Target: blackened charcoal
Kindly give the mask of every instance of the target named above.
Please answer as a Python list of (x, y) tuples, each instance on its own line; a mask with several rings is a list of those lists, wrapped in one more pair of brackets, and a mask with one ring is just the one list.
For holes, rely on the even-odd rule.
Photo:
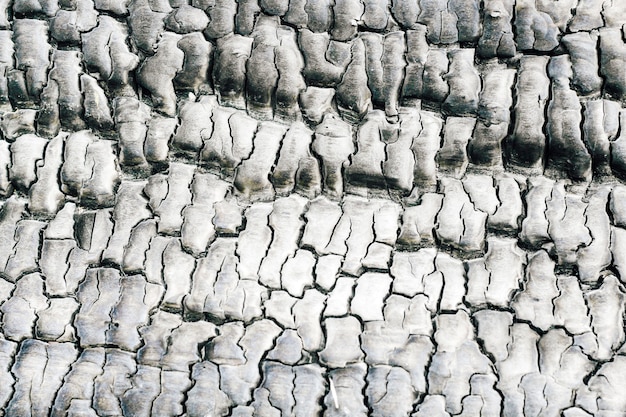
[(581, 106), (576, 94), (570, 87), (570, 79), (572, 75), (571, 64), (567, 56), (551, 57), (548, 69), (551, 80), (551, 93), (552, 99), (548, 105), (547, 122), (548, 138), (548, 167), (564, 171), (571, 178), (575, 180), (589, 180), (591, 175), (591, 157), (583, 142), (580, 128), (582, 120)]
[(542, 165), (546, 143), (543, 127), (545, 107), (549, 96), (549, 80), (547, 76), (548, 57), (526, 56), (521, 59), (517, 82), (515, 88), (517, 99), (514, 109), (514, 129), (513, 134), (507, 141), (508, 155), (511, 161), (524, 167), (537, 167)]
[(225, 105), (240, 108), (245, 108), (244, 90), (245, 92), (247, 66), (246, 63), (251, 53), (253, 39), (238, 35), (234, 35), (217, 40), (217, 48), (215, 54), (215, 62), (213, 70), (213, 83), (221, 103)]
[(208, 91), (210, 87), (209, 69), (212, 65), (213, 49), (213, 44), (205, 40), (201, 33), (192, 33), (183, 36), (177, 43), (177, 47), (183, 52), (184, 56), (182, 67), (177, 73), (174, 79), (175, 87), (184, 90), (190, 90), (196, 94), (201, 91)]
[[(245, 4), (244, 2), (237, 2), (233, 0), (215, 0), (217, 1), (199, 2), (203, 5), (193, 3), (194, 6), (204, 10), (209, 15), (209, 22), (204, 32), (205, 35), (212, 39), (217, 39), (235, 32), (235, 15), (239, 16), (237, 13), (238, 4), (243, 8)], [(249, 34), (248, 33), (237, 32), (243, 34)], [(244, 29), (238, 26), (237, 29)], [(206, 4), (208, 7), (202, 7)]]
[(512, 21), (514, 14), (514, 2), (511, 0), (486, 0), (484, 3), (483, 26), (483, 30), (477, 46), (477, 53), (480, 57), (487, 58), (500, 57), (504, 58), (513, 57), (516, 52), (516, 46), (513, 34)]
[(144, 60), (137, 73), (137, 78), (141, 86), (145, 88), (151, 93), (153, 108), (167, 116), (172, 117), (176, 115), (176, 95), (173, 84), (173, 81), (177, 73), (182, 70), (184, 58), (184, 53), (177, 46), (181, 36), (165, 32), (159, 40), (157, 49), (154, 55)]
[(184, 5), (175, 9), (166, 17), (165, 22), (166, 29), (170, 30), (176, 33), (183, 34), (205, 30), (209, 22), (209, 18), (203, 10), (188, 5)]
[(622, 100), (626, 95), (626, 65), (626, 45), (623, 38), (622, 30), (617, 28), (611, 29), (607, 29), (603, 28), (600, 32), (600, 74), (605, 78), (604, 91), (615, 99)]
[(46, 83), (49, 60), (50, 45), (48, 43), (48, 24), (46, 21), (30, 19), (17, 19), (13, 25), (13, 40), (15, 44), (15, 50), (16, 68), (25, 72), (25, 81), (27, 93), (32, 100), (38, 101), (40, 95)]
[(129, 79), (129, 73), (135, 69), (139, 63), (139, 58), (129, 50), (127, 43), (128, 37), (128, 28), (110, 16), (99, 16), (97, 27), (81, 36), (82, 42), (83, 59), (88, 68), (93, 70), (99, 74), (100, 78), (114, 86), (122, 86), (127, 84)]

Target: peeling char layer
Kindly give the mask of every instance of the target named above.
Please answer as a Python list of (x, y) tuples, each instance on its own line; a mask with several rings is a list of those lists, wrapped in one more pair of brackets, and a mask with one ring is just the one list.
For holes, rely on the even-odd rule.
[(415, 29), (406, 31), (406, 52), (405, 56), (407, 63), (402, 91), (403, 98), (421, 98), (424, 89), (423, 80), (424, 67), (428, 56), (429, 47), (426, 38), (426, 34), (427, 28), (423, 25), (416, 25)]
[(213, 70), (213, 83), (220, 99), (220, 103), (244, 110), (245, 106), (244, 94), (246, 81), (246, 63), (251, 54), (253, 39), (237, 35), (227, 37), (221, 38), (217, 41), (217, 48), (215, 54), (215, 64)]
[(283, 277), (281, 271), (289, 257), (294, 255), (296, 251), (302, 225), (301, 214), (304, 209), (306, 203), (304, 199), (296, 195), (290, 197), (280, 198), (274, 202), (272, 211), (268, 217), (268, 225), (272, 231), (272, 240), (259, 268), (259, 282), (269, 288), (280, 288)]
[(60, 387), (64, 376), (67, 372), (71, 364), (77, 357), (76, 347), (70, 343), (53, 344), (30, 339), (21, 344), (17, 359), (12, 371), (16, 377), (15, 394), (7, 406), (6, 412), (11, 415), (47, 415), (52, 407), (56, 392)]
[(79, 83), (81, 54), (74, 51), (65, 51), (55, 50), (52, 56), (53, 66), (48, 75), (47, 84), (42, 91), (42, 109), (39, 113), (37, 130), (42, 136), (52, 137), (57, 135), (61, 127), (72, 130), (80, 130), (85, 128), (85, 124), (82, 119), (83, 111), (83, 105)]
[(352, 185), (359, 185), (372, 188), (385, 188), (385, 182), (382, 170), (385, 154), (385, 144), (381, 137), (381, 130), (384, 130), (386, 122), (384, 115), (381, 111), (369, 112), (367, 117), (359, 127), (357, 134), (357, 141), (356, 145), (357, 151), (351, 158), (351, 163), (345, 170), (347, 180)]
[(342, 195), (343, 191), (343, 167), (349, 156), (353, 154), (355, 149), (352, 137), (352, 130), (351, 126), (332, 114), (327, 114), (320, 125), (316, 129), (312, 147), (313, 152), (321, 158), (322, 171), (324, 182), (323, 192), (331, 197), (336, 199)]
[[(306, 193), (307, 196), (313, 197), (321, 192), (321, 184), (315, 181), (320, 179), (319, 165), (312, 155), (310, 149), (312, 140), (313, 132), (303, 124), (299, 123), (293, 123), (283, 138), (280, 150), (280, 154), (275, 167), (272, 173), (272, 182), (277, 193), (280, 194), (288, 194), (298, 187), (298, 189), (310, 190), (312, 195)], [(312, 159), (314, 162), (310, 169), (305, 173), (299, 162), (305, 158)], [(302, 183), (305, 178), (309, 179), (309, 183)]]
[(77, 196), (81, 201), (99, 206), (112, 206), (115, 198), (115, 190), (119, 183), (118, 164), (114, 154), (112, 142), (98, 139), (91, 131), (79, 131), (69, 135), (65, 141), (64, 156), (64, 162), (61, 172), (62, 192)]
[(150, 200), (150, 205), (153, 211), (158, 217), (158, 231), (163, 234), (174, 235), (179, 232), (183, 224), (182, 210), (191, 203), (192, 196), (190, 188), (195, 170), (193, 166), (180, 163), (171, 163), (169, 170), (169, 174), (164, 185), (165, 194), (154, 205)]
[(455, 178), (461, 178), (464, 176), (469, 163), (468, 150), (468, 143), (472, 140), (472, 149), (476, 148), (475, 139), (471, 139), (476, 123), (476, 119), (469, 117), (459, 117), (449, 116), (444, 126), (443, 143), (439, 149), (436, 158), (439, 171)]
[(415, 160), (414, 173), (414, 184), (424, 191), (434, 191), (436, 184), (437, 165), (435, 159), (440, 146), (441, 139), (440, 135), (443, 125), (443, 120), (438, 115), (428, 112), (421, 112), (420, 119), (421, 128), (417, 134), (411, 147)]
[(570, 87), (570, 80), (572, 76), (571, 63), (566, 56), (551, 58), (548, 68), (548, 72), (551, 77), (551, 100), (547, 111), (548, 151), (548, 169), (556, 169), (565, 173), (574, 180), (588, 181), (591, 177), (591, 158), (582, 140), (580, 126), (582, 121), (581, 108), (577, 95)]
[(589, 308), (591, 319), (591, 325), (597, 341), (597, 351), (593, 356), (599, 359), (607, 358), (612, 355), (612, 351), (623, 344), (624, 338), (623, 324), (624, 292), (623, 288), (615, 276), (609, 275), (605, 279), (601, 287), (586, 294), (586, 301)]
[(284, 136), (286, 132), (284, 127), (272, 122), (261, 122), (254, 136), (252, 152), (248, 158), (242, 161), (242, 163), (237, 167), (234, 180), (234, 185), (244, 198), (270, 200), (274, 195), (274, 188), (270, 180), (270, 175)]
[(272, 211), (272, 203), (257, 203), (248, 208), (244, 214), (246, 222), (246, 227), (240, 234), (237, 249), (237, 254), (239, 258), (239, 264), (238, 271), (241, 277), (245, 279), (258, 279), (259, 268), (272, 241), (272, 232), (268, 224), (269, 216)]
[(465, 192), (460, 181), (452, 179), (446, 179), (443, 182), (445, 196), (441, 210), (437, 216), (438, 223), (436, 227), (437, 236), (443, 244), (455, 248), (472, 252), (481, 251), (484, 243), (486, 214), (476, 209)]
[(591, 241), (587, 246), (579, 248), (577, 252), (577, 265), (581, 282), (597, 282), (601, 272), (610, 265), (612, 261), (609, 249), (611, 232), (610, 225), (610, 220), (606, 208), (608, 204), (609, 196), (609, 187), (602, 187), (591, 196), (585, 212), (585, 227), (588, 229), (591, 236)]
[(87, 348), (82, 351), (65, 376), (63, 382), (56, 395), (53, 406), (51, 410), (51, 415), (56, 417), (71, 412), (78, 412), (95, 413), (91, 405), (92, 399), (94, 395), (94, 381), (98, 375), (102, 374), (102, 369), (104, 365), (105, 355), (103, 348)]
[(548, 57), (538, 56), (526, 56), (521, 59), (517, 82), (515, 89), (517, 100), (514, 110), (515, 120), (513, 135), (507, 140), (508, 155), (512, 163), (531, 168), (541, 167), (543, 163), (543, 155), (545, 151), (546, 141), (543, 131), (544, 111), (549, 95), (549, 81), (546, 74), (548, 61)]
[(583, 123), (582, 130), (583, 140), (592, 158), (592, 166), (594, 175), (602, 176), (610, 174), (611, 150), (611, 141), (616, 140), (620, 108), (619, 104), (615, 101), (603, 100), (590, 100), (583, 103)]
[(305, 65), (303, 57), (297, 45), (297, 33), (292, 30), (286, 30), (281, 27), (278, 33), (280, 44), (275, 49), (275, 62), (279, 77), (277, 82), (275, 94), (275, 117), (286, 122), (296, 122), (302, 119), (299, 102), (299, 94), (306, 89), (307, 85), (302, 74)]
[(119, 137), (119, 157), (121, 165), (127, 169), (135, 169), (140, 170), (145, 169), (147, 162), (144, 152), (147, 130), (146, 124), (150, 118), (150, 107), (133, 97), (118, 98), (114, 102), (114, 109), (115, 123)]
[(623, 99), (626, 90), (626, 86), (623, 81), (623, 68), (622, 63), (625, 59), (626, 47), (623, 40), (621, 29), (613, 28), (603, 28), (600, 32), (600, 74), (605, 78), (604, 91), (617, 99)]
[[(615, 140), (611, 142), (611, 167), (614, 174), (622, 177), (624, 172), (626, 172), (626, 140), (621, 130), (618, 136)], [(626, 111), (620, 110), (619, 114), (620, 126), (626, 126)]]
[(450, 62), (448, 71), (445, 77), (449, 86), (450, 92), (443, 103), (442, 108), (444, 112), (457, 115), (470, 115), (476, 113), (478, 105), (481, 82), (479, 75), (474, 66), (474, 49), (457, 49), (449, 51), (448, 56)]
[(553, 189), (551, 199), (547, 201), (546, 217), (549, 223), (548, 232), (553, 242), (559, 265), (566, 265), (574, 263), (577, 257), (576, 253), (578, 249), (589, 245), (592, 241), (592, 237), (589, 230), (585, 225), (585, 218), (584, 214), (588, 204), (576, 195), (566, 194), (562, 183), (559, 181)]
[(558, 37), (561, 34), (559, 28), (553, 20), (552, 16), (542, 10), (541, 5), (542, 1), (528, 0), (521, 0), (516, 2), (515, 7), (515, 20), (514, 24), (515, 30), (515, 38), (518, 50), (525, 51), (539, 51), (546, 52), (552, 50), (558, 46), (559, 42)]
[[(436, 395), (443, 395), (445, 399), (445, 409), (451, 414), (457, 414), (462, 410), (461, 402), (470, 392), (470, 379), (472, 375), (479, 374), (487, 375), (492, 372), (488, 358), (481, 352), (478, 345), (474, 340), (473, 330), (467, 313), (460, 311), (455, 314), (441, 314), (436, 320), (438, 329), (434, 336), (437, 344), (437, 350), (432, 358), (429, 371), (429, 392)], [(467, 367), (453, 366), (459, 361), (467, 361)]]
[(148, 207), (148, 202), (143, 195), (143, 190), (146, 184), (145, 182), (129, 183), (131, 182), (123, 182), (120, 186), (118, 190), (112, 219), (114, 223), (113, 233), (108, 242), (107, 248), (103, 254), (103, 260), (111, 263), (115, 265), (122, 265), (124, 249), (129, 245), (130, 237), (132, 231), (138, 223), (150, 217), (151, 213)]
[(31, 197), (28, 206), (30, 213), (39, 214), (45, 216), (53, 216), (60, 210), (65, 200), (64, 195), (61, 191), (58, 177), (62, 164), (63, 136), (58, 136), (48, 142), (43, 159), (43, 163), (39, 161), (36, 174), (37, 180), (30, 188), (29, 193)]
[(209, 244), (215, 238), (215, 230), (213, 224), (213, 218), (215, 214), (214, 206), (217, 202), (222, 201), (228, 190), (229, 184), (222, 181), (212, 174), (207, 174), (196, 172), (191, 186), (192, 192), (192, 204), (184, 208), (182, 213), (184, 218), (181, 230), (181, 242), (184, 248), (195, 255), (205, 252)]
[(46, 21), (30, 19), (16, 19), (13, 23), (13, 38), (15, 45), (15, 52), (16, 68), (24, 73), (26, 83), (27, 93), (31, 101), (39, 101), (39, 97), (46, 83), (49, 61), (50, 46), (47, 41), (48, 39), (48, 24)]
[(519, 221), (523, 213), (523, 206), (520, 189), (519, 185), (515, 179), (505, 177), (497, 181), (497, 190), (499, 205), (495, 212), (489, 216), (487, 225), (490, 229), (507, 233), (516, 233), (519, 228)]
[(129, 77), (129, 73), (134, 70), (139, 65), (139, 60), (138, 56), (131, 52), (127, 46), (128, 32), (128, 28), (110, 16), (103, 15), (98, 17), (98, 25), (92, 30), (86, 33), (81, 36), (81, 45), (87, 67), (94, 70), (99, 74), (101, 79), (105, 80), (113, 86), (122, 87), (128, 83)]
[(40, 274), (36, 273), (31, 273), (21, 278), (16, 285), (12, 295), (0, 308), (2, 315), (2, 326), (5, 336), (10, 340), (18, 342), (26, 340), (30, 340), (35, 337), (34, 330), (37, 314), (47, 307), (47, 301), (44, 293), (43, 280)]
[(399, 123), (392, 127), (391, 132), (391, 137), (385, 141), (385, 151), (386, 157), (382, 165), (386, 186), (393, 189), (397, 189), (405, 193), (409, 192), (413, 187), (413, 174), (415, 167), (415, 156), (409, 151), (413, 144), (415, 136), (421, 127), (419, 120), (419, 114), (415, 111), (405, 111), (399, 114)]
[(502, 143), (507, 135), (510, 121), (510, 110), (513, 100), (511, 89), (515, 74), (513, 70), (502, 68), (495, 68), (483, 76), (483, 85), (477, 109), (478, 118), (469, 149), (470, 158), (473, 163), (485, 166), (498, 167), (503, 166), (502, 153)]
[(554, 273), (554, 262), (550, 259), (545, 251), (540, 251), (530, 257), (527, 268), (526, 277), (523, 290), (517, 294), (512, 304), (518, 318), (528, 321), (541, 330), (545, 331), (555, 324), (555, 320), (553, 314), (553, 301), (559, 294)]
[(214, 98), (204, 96), (196, 100), (191, 97), (179, 104), (179, 114), (180, 122), (172, 139), (171, 144), (182, 151), (188, 151), (196, 153), (201, 149), (206, 139), (211, 138), (214, 131), (214, 117), (217, 121), (217, 115), (213, 115), (217, 104)]
[(5, 197), (5, 198), (10, 196), (13, 190), (9, 172), (11, 164), (11, 155), (10, 146), (9, 142), (5, 141), (0, 141), (0, 196)]
[(151, 95), (153, 108), (167, 116), (172, 117), (176, 115), (176, 98), (173, 81), (177, 73), (182, 70), (184, 58), (184, 53), (178, 47), (178, 42), (182, 39), (179, 35), (168, 33), (164, 33), (158, 42), (155, 54), (145, 59), (141, 66), (138, 68), (137, 79), (141, 86), (149, 91)]
[(178, 312), (182, 310), (182, 304), (185, 297), (190, 291), (192, 281), (191, 276), (196, 266), (194, 258), (182, 250), (182, 246), (178, 238), (172, 238), (163, 252), (163, 280), (166, 289), (161, 303), (164, 309)]
[(114, 123), (111, 116), (111, 112), (106, 95), (104, 91), (95, 78), (87, 74), (80, 74), (80, 87), (84, 94), (83, 102), (84, 110), (84, 117), (85, 121), (88, 125), (99, 129), (108, 130), (112, 129)]
[(271, 348), (280, 332), (280, 328), (270, 320), (259, 320), (247, 327), (246, 331), (239, 344), (243, 349), (246, 362), (240, 365), (220, 365), (220, 387), (234, 403), (239, 405), (247, 403), (251, 400), (253, 389), (259, 385), (261, 378), (259, 364), (265, 352)]
[(6, 388), (0, 396), (0, 404), (4, 409), (14, 393), (13, 388), (12, 388), (15, 382), (15, 378), (10, 370), (13, 359), (17, 351), (17, 343), (11, 341), (7, 341), (3, 337), (0, 341), (0, 380)]
[(17, 138), (10, 144), (11, 158), (11, 164), (9, 168), (9, 175), (14, 187), (19, 190), (27, 191), (36, 180), (36, 167), (38, 162), (44, 159), (45, 148), (48, 143), (44, 138), (31, 134), (26, 134)]
[(221, 108), (214, 108), (212, 116), (212, 131), (209, 138), (207, 131), (204, 139), (204, 145), (200, 154), (200, 161), (211, 168), (215, 168), (229, 175), (233, 175), (235, 168), (240, 164), (243, 159), (249, 158), (253, 150), (253, 142), (255, 134), (258, 128), (258, 122), (241, 112), (229, 110)]
[(18, 222), (15, 232), (14, 238), (16, 242), (12, 249), (12, 253), (7, 262), (4, 271), (6, 275), (17, 280), (24, 274), (33, 272), (37, 270), (37, 261), (39, 248), (41, 244), (41, 232), (45, 225), (42, 221), (24, 219)]
[(513, 34), (512, 21), (514, 14), (514, 1), (510, 0), (488, 0), (484, 2), (483, 29), (481, 36), (478, 42), (477, 52), (479, 56), (486, 58), (500, 57), (505, 58), (514, 56), (516, 52), (516, 47)]
[(109, 327), (111, 320), (111, 313), (113, 308), (120, 296), (120, 277), (118, 271), (110, 269), (103, 268), (98, 270), (89, 270), (85, 279), (78, 288), (77, 297), (81, 307), (74, 320), (80, 345), (84, 347), (93, 346), (103, 346), (106, 342), (106, 333)]
[(357, 38), (352, 44), (351, 49), (351, 59), (346, 69), (342, 79), (337, 87), (336, 94), (337, 104), (343, 117), (349, 120), (356, 121), (360, 120), (367, 112), (371, 106), (372, 94), (368, 87), (367, 58), (365, 42), (361, 38)]
[(110, 415), (121, 414), (121, 398), (124, 392), (129, 388), (130, 382), (130, 375), (136, 372), (136, 365), (132, 353), (123, 351), (116, 349), (108, 349), (105, 354), (105, 362), (100, 375), (95, 379), (94, 386), (94, 397), (100, 399), (93, 406), (97, 414)]

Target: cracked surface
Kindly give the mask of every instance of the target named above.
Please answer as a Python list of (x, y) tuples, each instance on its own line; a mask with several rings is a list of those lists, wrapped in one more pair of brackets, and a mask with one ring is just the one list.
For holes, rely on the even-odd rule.
[(625, 414), (626, 202), (626, 7), (621, 0), (17, 0), (0, 2), (0, 416), (338, 416), (495, 417), (500, 416), (611, 417)]

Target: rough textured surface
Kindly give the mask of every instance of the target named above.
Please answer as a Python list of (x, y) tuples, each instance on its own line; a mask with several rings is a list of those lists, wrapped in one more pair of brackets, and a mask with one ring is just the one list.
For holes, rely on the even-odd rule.
[(626, 413), (626, 331), (626, 109), (626, 6), (619, 0), (0, 0), (0, 416), (205, 416), (618, 417)]

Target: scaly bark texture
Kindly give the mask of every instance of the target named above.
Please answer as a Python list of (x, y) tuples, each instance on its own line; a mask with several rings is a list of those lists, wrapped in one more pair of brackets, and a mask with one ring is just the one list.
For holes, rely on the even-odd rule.
[(626, 184), (626, 1), (615, 0), (0, 0), (0, 416), (207, 416), (614, 417), (626, 414)]

